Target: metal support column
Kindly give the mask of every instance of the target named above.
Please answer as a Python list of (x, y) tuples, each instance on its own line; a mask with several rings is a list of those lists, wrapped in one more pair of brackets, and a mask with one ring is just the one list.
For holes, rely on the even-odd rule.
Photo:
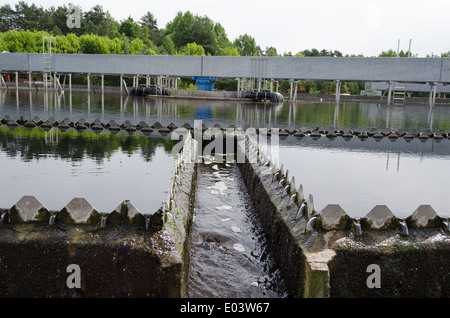
[(341, 83), (340, 80), (336, 80), (336, 91), (335, 102), (338, 104), (340, 101)]
[(102, 73), (101, 78), (101, 93), (104, 94), (104, 76)]
[(292, 101), (293, 97), (293, 81), (295, 80), (291, 79), (290, 82), (290, 96), (289, 101)]
[(294, 99), (292, 100), (296, 101), (297, 99), (297, 95), (298, 83), (296, 80), (295, 84), (294, 93)]
[(436, 91), (437, 87), (436, 83), (430, 83), (429, 103), (429, 108), (434, 108), (435, 104), (436, 96)]
[(387, 105), (389, 106), (391, 105), (392, 97), (392, 93), (393, 83), (391, 82), (389, 82), (388, 93)]

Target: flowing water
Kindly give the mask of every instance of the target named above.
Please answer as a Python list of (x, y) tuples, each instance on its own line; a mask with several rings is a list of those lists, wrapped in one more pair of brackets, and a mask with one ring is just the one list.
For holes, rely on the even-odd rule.
[[(143, 136), (112, 136), (105, 131), (95, 138), (95, 132), (87, 136), (73, 131), (62, 133), (56, 129), (49, 132), (37, 129), (25, 134), (23, 126), (13, 130), (0, 125), (0, 162), (2, 177), (0, 185), (0, 208), (9, 208), (24, 195), (34, 195), (50, 209), (58, 210), (75, 196), (85, 197), (99, 210), (110, 212), (127, 198), (143, 213), (153, 213), (167, 197), (173, 163), (170, 153), (171, 141)], [(136, 98), (115, 94), (35, 92), (9, 90), (0, 92), (0, 120), (8, 114), (15, 119), (39, 117), (44, 120), (53, 117), (59, 121), (68, 118), (75, 122), (84, 117), (89, 122), (99, 119), (105, 123), (112, 119), (122, 124), (126, 119), (136, 124), (143, 120), (150, 125), (156, 122), (166, 125), (173, 123), (178, 126), (200, 120), (209, 127), (218, 124), (224, 128), (230, 125), (274, 128), (343, 128), (425, 130), (450, 132), (450, 106), (440, 106), (430, 109), (426, 105), (378, 106), (374, 103), (341, 102), (343, 103), (299, 101), (295, 103), (263, 104), (241, 102), (173, 99), (169, 98)], [(364, 142), (355, 137), (348, 142), (339, 137), (332, 141), (324, 137), (318, 139), (290, 137), (280, 142), (279, 161), (304, 189), (305, 195), (313, 194), (316, 210), (320, 211), (326, 204), (339, 204), (353, 217), (362, 217), (376, 204), (387, 204), (398, 217), (409, 216), (420, 204), (430, 204), (443, 217), (450, 215), (447, 177), (450, 173), (450, 141), (445, 139), (439, 143), (433, 140), (407, 142), (402, 139), (392, 142), (386, 138), (379, 142), (370, 138)], [(257, 214), (235, 164), (221, 164), (212, 162), (199, 165), (196, 201), (191, 238), (191, 257), (189, 283), (189, 296), (194, 297), (286, 297), (283, 283), (267, 248), (264, 236), (258, 225)]]
[(269, 252), (267, 251), (264, 234), (259, 227), (257, 213), (248, 194), (236, 164), (210, 162), (206, 164), (200, 164), (198, 168), (197, 194), (194, 215), (194, 220), (191, 235), (189, 289), (189, 297), (284, 297), (283, 283)]

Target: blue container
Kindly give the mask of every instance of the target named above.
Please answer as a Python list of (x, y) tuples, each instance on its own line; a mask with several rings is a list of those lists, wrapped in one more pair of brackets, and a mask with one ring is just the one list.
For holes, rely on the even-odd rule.
[(203, 77), (193, 76), (192, 79), (196, 80), (197, 88), (197, 90), (210, 91), (212, 91), (214, 88), (215, 81), (219, 80), (218, 79), (214, 77)]

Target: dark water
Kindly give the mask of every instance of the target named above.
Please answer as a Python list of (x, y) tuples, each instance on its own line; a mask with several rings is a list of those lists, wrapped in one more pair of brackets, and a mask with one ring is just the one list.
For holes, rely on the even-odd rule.
[(377, 141), (373, 138), (363, 141), (355, 137), (348, 141), (338, 138), (332, 141), (325, 137), (315, 140), (309, 137), (298, 140), (294, 137), (290, 137), (280, 143), (279, 152), (279, 159), (283, 164), (285, 169), (289, 170), (289, 175), (295, 177), (296, 185), (302, 184), (306, 195), (313, 194), (316, 211), (318, 212), (328, 204), (339, 204), (351, 217), (363, 217), (376, 205), (387, 205), (397, 217), (407, 217), (421, 205), (426, 204), (431, 205), (440, 216), (445, 217), (450, 217), (450, 197), (448, 193), (448, 178), (450, 174), (450, 141), (446, 139), (439, 142), (431, 139), (424, 142), (417, 139), (407, 142), (401, 138), (393, 142), (387, 138)]
[(129, 200), (143, 214), (153, 214), (167, 197), (167, 192), (170, 186), (173, 166), (173, 159), (171, 155), (172, 141), (167, 139), (125, 134), (114, 135), (108, 132), (97, 133), (91, 132), (79, 133), (73, 130), (64, 133), (55, 128), (47, 132), (40, 128), (36, 128), (30, 131), (23, 127), (12, 130), (5, 126), (0, 126), (0, 170), (1, 174), (0, 191), (0, 208), (7, 209), (11, 207), (24, 195), (32, 195), (39, 199), (48, 209), (59, 211), (74, 197), (85, 197), (99, 212), (110, 213), (125, 200)]
[(248, 194), (236, 164), (213, 163), (201, 164), (198, 171), (197, 194), (194, 216), (194, 221), (191, 236), (191, 257), (188, 295), (193, 297), (284, 297), (283, 285), (270, 254), (267, 252), (264, 235), (258, 225), (257, 213)]
[(257, 128), (261, 127), (298, 128), (305, 126), (311, 128), (319, 127), (323, 128), (334, 127), (340, 129), (346, 128), (379, 129), (388, 128), (395, 129), (402, 128), (406, 130), (417, 129), (422, 131), (428, 129), (435, 131), (441, 129), (450, 132), (450, 106), (437, 106), (431, 111), (427, 105), (383, 106), (377, 107), (376, 103), (348, 102), (342, 102), (337, 106), (332, 102), (318, 102), (300, 101), (296, 103), (264, 104), (222, 101), (194, 100), (163, 98), (154, 98), (132, 97), (112, 93), (106, 94), (82, 93), (78, 92), (59, 94), (52, 91), (45, 92), (8, 90), (0, 93), (0, 118), (9, 115), (16, 119), (22, 116), (29, 118), (36, 116), (46, 119), (52, 116), (59, 121), (67, 117), (74, 121), (84, 118), (91, 122), (98, 118), (104, 121), (115, 120), (119, 122), (129, 120), (135, 124), (142, 120), (152, 124), (157, 121), (164, 125), (173, 123), (180, 126), (187, 122), (192, 125), (195, 119), (201, 119), (208, 127), (218, 124), (224, 127), (233, 124), (240, 127), (247, 125)]

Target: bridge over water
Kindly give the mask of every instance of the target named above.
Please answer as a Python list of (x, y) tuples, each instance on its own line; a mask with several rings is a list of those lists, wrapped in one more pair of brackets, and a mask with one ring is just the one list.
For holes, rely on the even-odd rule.
[(150, 76), (178, 78), (183, 77), (201, 76), (234, 79), (238, 80), (238, 87), (242, 80), (249, 79), (272, 81), (285, 80), (291, 80), (291, 95), (293, 83), (300, 80), (317, 81), (336, 81), (336, 101), (339, 102), (340, 86), (341, 81), (374, 82), (383, 82), (388, 84), (389, 90), (388, 102), (395, 82), (409, 83), (425, 85), (432, 94), (436, 94), (436, 87), (450, 84), (450, 59), (442, 58), (370, 58), (348, 57), (260, 57), (202, 56), (129, 55), (73, 54), (7, 53), (2, 53), (0, 57), (0, 72), (14, 72), (72, 74), (77, 73), (101, 76), (106, 75), (146, 77)]

